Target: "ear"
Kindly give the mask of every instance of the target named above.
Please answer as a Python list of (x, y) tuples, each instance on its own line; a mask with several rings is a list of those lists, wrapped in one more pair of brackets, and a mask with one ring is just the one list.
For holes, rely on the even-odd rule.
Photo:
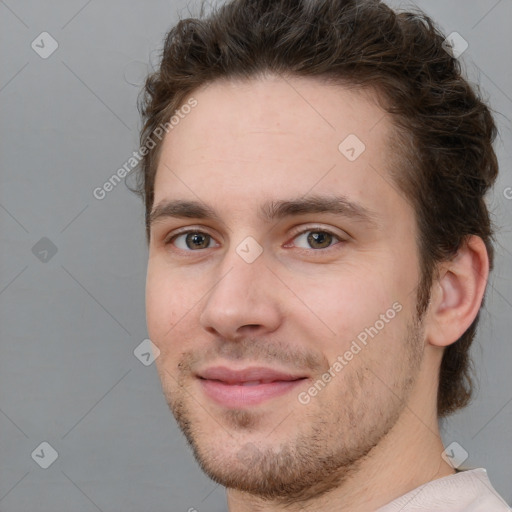
[(482, 239), (475, 235), (471, 235), (452, 260), (442, 263), (438, 277), (433, 283), (431, 293), (431, 299), (427, 321), (425, 322), (426, 338), (431, 345), (438, 347), (445, 347), (457, 341), (473, 322), (479, 311), (484, 295), (489, 273), (489, 261), (486, 247)]

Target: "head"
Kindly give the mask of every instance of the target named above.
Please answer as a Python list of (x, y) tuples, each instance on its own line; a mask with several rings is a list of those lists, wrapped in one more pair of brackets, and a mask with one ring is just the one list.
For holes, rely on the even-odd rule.
[[(297, 497), (306, 488), (326, 489), (348, 474), (394, 427), (407, 407), (433, 392), (435, 414), (439, 419), (467, 405), (472, 393), (469, 351), (478, 323), (487, 276), (493, 262), (492, 228), (484, 197), (498, 174), (492, 143), (497, 132), (488, 108), (460, 73), (460, 64), (442, 48), (444, 37), (424, 13), (396, 13), (379, 1), (241, 1), (226, 3), (204, 19), (183, 19), (167, 34), (160, 68), (148, 78), (141, 108), (145, 120), (140, 141), (146, 149), (139, 175), (139, 190), (144, 199), (150, 252), (147, 287), (147, 318), (150, 337), (162, 352), (156, 362), (168, 402), (205, 472), (222, 483), (273, 498), (287, 489)], [(230, 407), (211, 401), (200, 377), (209, 366), (228, 363), (240, 369), (245, 363), (276, 367), (304, 378), (283, 394), (253, 407)]]

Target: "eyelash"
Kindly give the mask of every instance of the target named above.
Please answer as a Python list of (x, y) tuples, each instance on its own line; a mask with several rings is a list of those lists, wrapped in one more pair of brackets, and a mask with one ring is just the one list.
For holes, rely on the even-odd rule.
[[(338, 240), (338, 241), (325, 248), (319, 249), (315, 249), (311, 248), (307, 249), (299, 247), (298, 250), (304, 252), (325, 253), (337, 245), (346, 241), (346, 239), (341, 238), (341, 236), (327, 229), (317, 226), (313, 226), (293, 234), (292, 239), (293, 240), (302, 235), (310, 232), (327, 234)], [(175, 233), (164, 240), (164, 245), (167, 246), (173, 244), (177, 237), (192, 233), (210, 236), (211, 240), (216, 240), (209, 233), (194, 229), (188, 229), (180, 232)], [(188, 250), (176, 248), (176, 250), (189, 253), (200, 252), (209, 248), (193, 250), (187, 249)]]

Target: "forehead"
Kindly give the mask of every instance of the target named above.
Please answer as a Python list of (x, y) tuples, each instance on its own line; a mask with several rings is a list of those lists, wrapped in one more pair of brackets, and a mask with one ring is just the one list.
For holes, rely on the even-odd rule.
[(400, 194), (389, 176), (389, 169), (396, 159), (389, 142), (394, 129), (388, 115), (380, 108), (371, 92), (323, 83), (317, 79), (269, 77), (242, 81), (218, 81), (196, 90), (191, 96), (198, 102), (165, 137), (155, 180), (155, 205), (168, 198), (197, 199), (222, 207), (260, 204), (269, 198), (282, 199), (301, 196), (309, 192), (321, 194), (336, 192), (375, 209), (393, 209)]

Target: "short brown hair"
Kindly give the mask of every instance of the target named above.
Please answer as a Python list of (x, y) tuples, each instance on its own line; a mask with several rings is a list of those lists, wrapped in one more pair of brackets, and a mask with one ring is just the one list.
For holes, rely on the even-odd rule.
[[(484, 196), (497, 177), (498, 165), (492, 145), (497, 133), (495, 123), (476, 86), (471, 86), (461, 75), (460, 63), (443, 48), (444, 36), (431, 19), (421, 11), (396, 12), (378, 0), (233, 0), (211, 11), (208, 15), (180, 20), (167, 34), (159, 69), (148, 77), (139, 107), (144, 121), (140, 141), (145, 145), (159, 125), (165, 124), (193, 91), (216, 80), (246, 80), (270, 73), (281, 75), (316, 78), (328, 82), (366, 88), (378, 94), (381, 105), (392, 117), (400, 150), (400, 168), (391, 175), (397, 187), (414, 207), (418, 229), (418, 244), (422, 276), (418, 289), (418, 317), (422, 316), (428, 306), (431, 288), (439, 263), (453, 257), (472, 234), (481, 237), (487, 248), (491, 270), (493, 266), (493, 229)], [(445, 349), (440, 369), (437, 414), (442, 417), (468, 405), (473, 389), (469, 351), (482, 309), (460, 339)], [(137, 190), (145, 200), (147, 235), (150, 240), (148, 220), (153, 205), (155, 177), (161, 140), (143, 157), (137, 177)]]

